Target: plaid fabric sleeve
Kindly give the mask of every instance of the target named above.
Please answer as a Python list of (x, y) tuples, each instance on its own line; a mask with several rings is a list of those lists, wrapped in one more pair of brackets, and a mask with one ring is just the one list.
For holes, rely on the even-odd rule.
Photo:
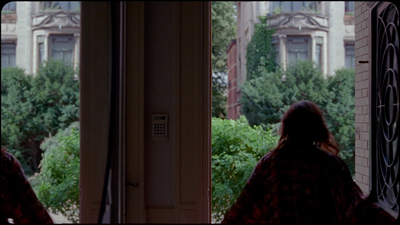
[(13, 217), (14, 223), (31, 223), (52, 224), (53, 220), (38, 199), (33, 190), (29, 182), (26, 178), (23, 170), (20, 164), (16, 158), (10, 154), (10, 158), (11, 162), (8, 176), (9, 182), (10, 187), (8, 189), (11, 195), (9, 200), (12, 201), (8, 206), (12, 207), (14, 208), (8, 211), (13, 211)]

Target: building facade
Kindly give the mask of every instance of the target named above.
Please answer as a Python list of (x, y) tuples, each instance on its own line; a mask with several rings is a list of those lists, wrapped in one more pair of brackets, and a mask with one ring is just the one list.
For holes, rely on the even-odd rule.
[(262, 1), (255, 2), (236, 2), (237, 10), (236, 69), (237, 70), (236, 77), (228, 73), (228, 80), (235, 81), (238, 85), (229, 85), (228, 93), (235, 92), (237, 97), (228, 99), (228, 119), (237, 119), (240, 115), (240, 102), (239, 104), (240, 92), (239, 85), (246, 81), (246, 49), (254, 33), (254, 24), (261, 22), (259, 16), (266, 16), (269, 28), (272, 28), (276, 30), (272, 38), (272, 43), (275, 49), (276, 56), (275, 60), (284, 70), (289, 65), (297, 61), (308, 59), (314, 61), (325, 77), (334, 74), (335, 70), (345, 68), (355, 68), (355, 53), (354, 46), (355, 36), (354, 13), (354, 2), (312, 1), (305, 2), (289, 1), (276, 2)]
[(80, 2), (74, 1), (18, 2), (9, 2), (2, 8), (1, 23), (1, 64), (2, 68), (9, 67), (21, 67), (29, 74), (35, 74), (39, 67), (40, 63), (50, 58), (60, 59), (73, 64), (75, 68), (78, 68), (79, 56), (80, 16)]

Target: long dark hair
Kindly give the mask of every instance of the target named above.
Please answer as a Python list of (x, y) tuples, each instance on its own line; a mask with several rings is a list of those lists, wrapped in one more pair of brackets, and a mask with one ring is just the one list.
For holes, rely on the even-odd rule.
[(296, 146), (313, 145), (323, 150), (331, 153), (337, 156), (339, 155), (339, 149), (334, 138), (328, 129), (323, 115), (323, 111), (313, 102), (306, 100), (301, 100), (291, 105), (281, 119), (280, 134), (281, 135), (277, 146), (275, 150), (280, 149), (288, 143), (292, 143)]
[(3, 155), (4, 151), (5, 153), (8, 146), (3, 146), (5, 147), (1, 147), (1, 152)]

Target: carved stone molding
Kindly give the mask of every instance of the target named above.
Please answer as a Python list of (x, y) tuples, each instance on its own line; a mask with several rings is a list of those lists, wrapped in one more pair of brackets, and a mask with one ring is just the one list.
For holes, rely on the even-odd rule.
[(80, 26), (80, 13), (64, 11), (60, 11), (53, 14), (46, 14), (38, 15), (33, 18), (33, 23), (32, 28), (33, 30), (49, 28), (79, 28)]
[(355, 25), (345, 25), (345, 33), (348, 34), (354, 34), (355, 36)]
[(15, 33), (16, 31), (16, 24), (14, 23), (1, 23), (1, 28), (2, 36), (3, 38), (3, 34), (8, 33)]
[(290, 28), (299, 29), (306, 29), (321, 30), (328, 31), (328, 19), (324, 17), (312, 14), (298, 12), (296, 13), (283, 13), (276, 15), (268, 17), (268, 23), (270, 28), (277, 29), (286, 29)]

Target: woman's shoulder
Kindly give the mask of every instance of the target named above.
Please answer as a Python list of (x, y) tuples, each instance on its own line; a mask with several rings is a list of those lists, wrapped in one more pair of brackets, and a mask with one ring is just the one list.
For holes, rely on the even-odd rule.
[(25, 175), (22, 168), (20, 163), (16, 158), (15, 156), (10, 153), (6, 151), (2, 151), (1, 154), (1, 165), (2, 175), (1, 173), (2, 179), (6, 177), (15, 177), (16, 175), (25, 177)]
[(15, 166), (15, 164), (19, 165), (19, 163), (17, 159), (10, 153), (6, 151), (3, 151), (2, 149), (1, 154), (1, 160), (2, 166), (5, 166), (10, 167)]
[(265, 155), (262, 159), (264, 161), (269, 161), (269, 160), (290, 162), (295, 163), (295, 162), (309, 164), (321, 164), (330, 167), (334, 166), (334, 167), (346, 165), (344, 161), (340, 157), (316, 147), (317, 146), (300, 146), (288, 145), (281, 148), (273, 150)]

